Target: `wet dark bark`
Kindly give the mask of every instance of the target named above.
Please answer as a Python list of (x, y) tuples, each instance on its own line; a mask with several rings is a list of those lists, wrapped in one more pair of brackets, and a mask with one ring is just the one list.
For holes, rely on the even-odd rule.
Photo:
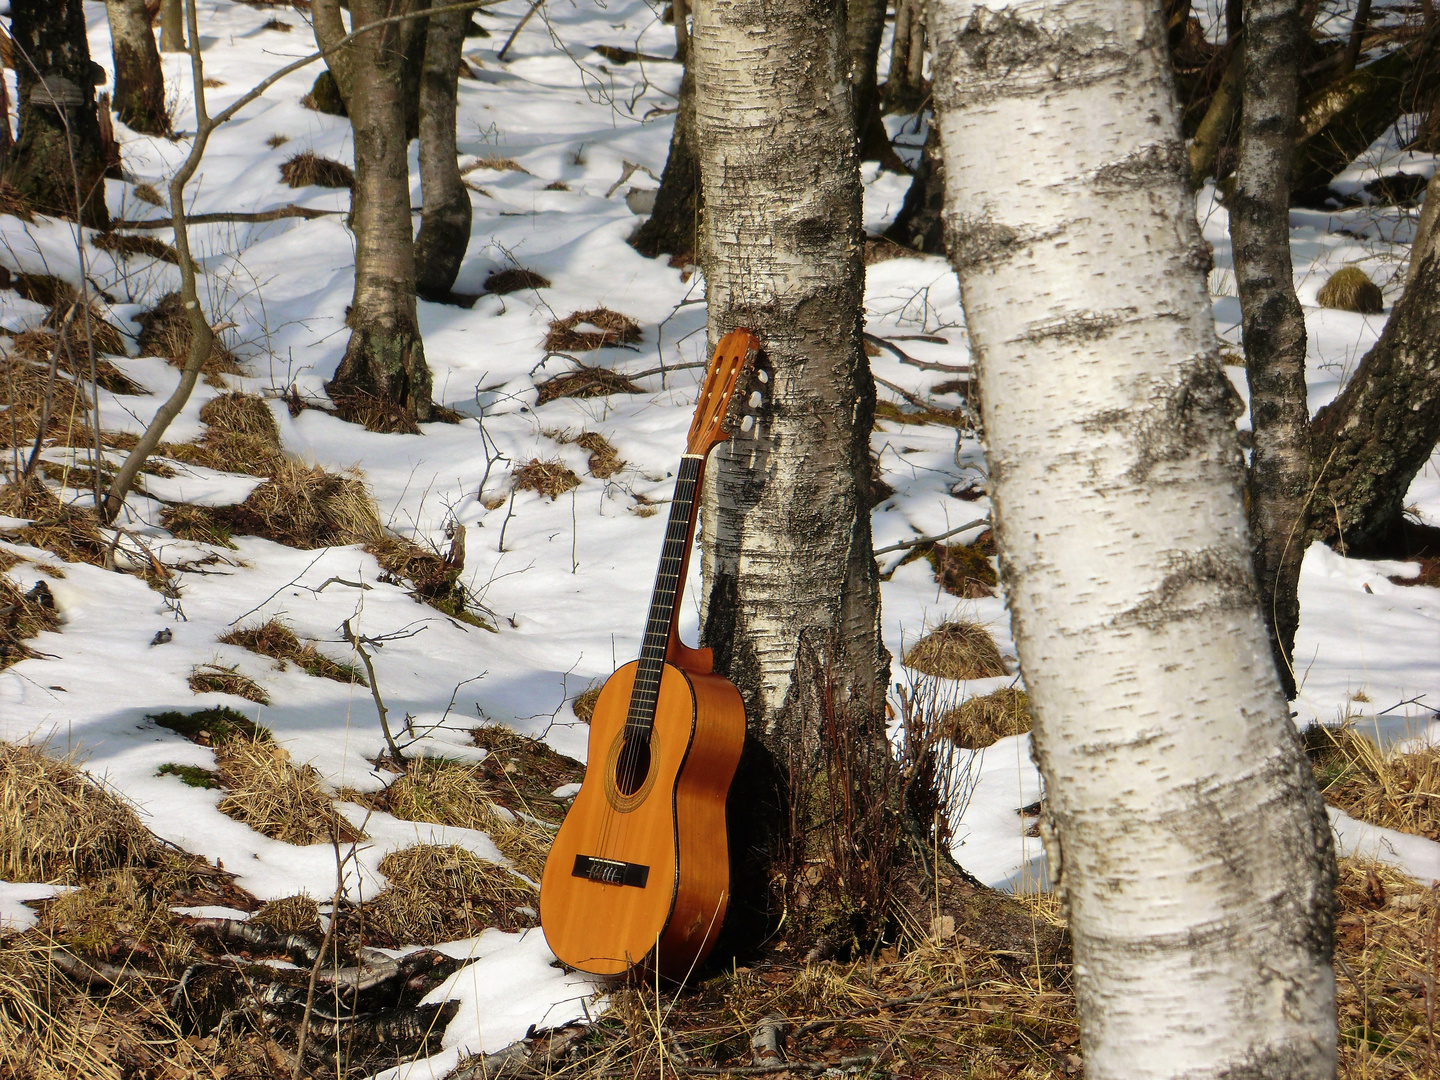
[(456, 101), (459, 67), (470, 12), (456, 11), (429, 16), (419, 100), (419, 164), (424, 211), (415, 244), (416, 284), (418, 294), (428, 299), (448, 299), (469, 243), (472, 217), (470, 198), (458, 168), (456, 141)]
[(860, 137), (862, 160), (881, 160), (889, 146), (879, 111), (878, 74), (878, 55), (885, 24), (887, 0), (848, 0), (846, 34), (851, 63), (851, 82), (857, 130)]
[(925, 49), (925, 14), (923, 0), (896, 0), (896, 15), (890, 64), (883, 95), (887, 111), (905, 111), (920, 107), (924, 96), (923, 77), (923, 60)]
[(942, 215), (945, 181), (938, 126), (932, 122), (922, 153), (922, 157), (906, 195), (900, 213), (884, 235), (893, 242), (927, 253), (943, 253), (945, 249)]
[(1353, 20), (1352, 26), (1341, 70), (1345, 74), (1354, 70), (1358, 63), (1361, 55), (1364, 36), (1368, 27), (1371, 8), (1371, 0), (1359, 0)]
[(638, 252), (649, 257), (665, 254), (693, 260), (698, 247), (701, 205), (700, 172), (695, 139), (695, 82), (691, 63), (687, 60), (669, 152), (651, 215), (631, 237), (630, 243)]
[(107, 227), (109, 219), (104, 197), (105, 149), (101, 138), (94, 86), (102, 70), (90, 60), (81, 0), (14, 0), (11, 7), (11, 32), (15, 49), (20, 127), (4, 178), (38, 211), (76, 218), (90, 226)]
[(1296, 693), (1292, 654), (1299, 619), (1298, 576), (1306, 545), (1306, 514), (1312, 479), (1305, 375), (1306, 335), (1303, 313), (1293, 285), (1288, 206), (1301, 47), (1295, 0), (1245, 0), (1243, 107), (1235, 190), (1228, 204), (1250, 395), (1254, 441), (1247, 484), (1253, 563), (1278, 675), (1288, 699)]
[[(352, 332), (346, 354), (326, 389), (344, 414), (381, 430), (404, 430), (432, 416), (431, 379), (416, 318), (414, 255), (409, 201), (408, 142), (404, 136), (403, 58), (399, 33), (393, 24), (358, 36), (346, 49), (354, 75), (349, 107), (354, 137), (356, 176), (352, 215), (356, 246), (356, 282), (349, 320)], [(384, 0), (351, 0), (354, 23), (362, 26), (390, 15), (392, 5)]]
[(107, 0), (107, 10), (112, 39), (112, 53), (115, 72), (113, 106), (122, 121), (136, 132), (155, 135), (166, 134), (170, 128), (170, 118), (165, 103), (165, 91), (159, 53), (151, 27), (151, 17), (145, 0)]

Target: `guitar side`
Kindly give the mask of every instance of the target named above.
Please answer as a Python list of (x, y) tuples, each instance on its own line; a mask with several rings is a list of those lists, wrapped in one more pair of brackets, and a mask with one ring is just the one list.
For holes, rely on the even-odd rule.
[(607, 766), (623, 733), (636, 667), (633, 663), (619, 669), (605, 684), (591, 719), (589, 763), (583, 784), (554, 842), (541, 883), (541, 924), (551, 949), (565, 964), (594, 974), (619, 976), (652, 955), (663, 975), (679, 979), (708, 952), (723, 921), (728, 890), (728, 852), (725, 828), (725, 798), (744, 740), (743, 708), (737, 691), (724, 679), (665, 666), (657, 703), (653, 756), (641, 797), (619, 793)]

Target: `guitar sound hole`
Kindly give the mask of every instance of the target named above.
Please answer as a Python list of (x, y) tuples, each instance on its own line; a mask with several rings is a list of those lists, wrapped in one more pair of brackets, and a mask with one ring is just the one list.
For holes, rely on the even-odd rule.
[(650, 739), (626, 736), (616, 764), (616, 787), (622, 795), (631, 796), (641, 789), (650, 770), (651, 760)]

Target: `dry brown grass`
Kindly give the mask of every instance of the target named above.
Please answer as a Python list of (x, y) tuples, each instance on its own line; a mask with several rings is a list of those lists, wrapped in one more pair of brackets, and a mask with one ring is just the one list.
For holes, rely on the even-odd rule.
[(530, 175), (527, 170), (512, 158), (491, 157), (480, 160), (467, 166), (460, 171), (462, 176), (478, 170), (501, 171), (515, 171)]
[(137, 183), (132, 190), (135, 198), (150, 205), (165, 209), (167, 204), (164, 198), (154, 186), (148, 183)]
[(918, 640), (905, 654), (903, 664), (924, 674), (953, 679), (974, 679), (996, 677), (1008, 674), (1007, 666), (988, 630), (977, 623), (965, 620), (946, 621)]
[(939, 734), (966, 749), (979, 749), (990, 745), (1002, 738), (1027, 732), (1031, 729), (1033, 722), (1026, 692), (1013, 687), (1005, 687), (985, 695), (968, 698), (955, 708), (948, 711), (940, 718)]
[(537, 404), (542, 405), (559, 398), (570, 397), (583, 399), (620, 394), (644, 394), (644, 389), (623, 374), (601, 367), (578, 364), (574, 370), (562, 373), (537, 385)]
[(603, 683), (593, 683), (573, 699), (572, 708), (578, 719), (585, 723), (589, 724), (597, 702), (603, 687)]
[(302, 644), (292, 629), (281, 620), (273, 618), (262, 623), (229, 631), (218, 639), (220, 643), (238, 645), (251, 651), (280, 661), (283, 669), (284, 664), (293, 663), (311, 676), (368, 686), (365, 676), (353, 664), (336, 661), (322, 653), (311, 643)]
[(552, 321), (544, 345), (550, 352), (567, 352), (586, 351), (623, 344), (634, 344), (641, 341), (642, 335), (640, 325), (625, 315), (602, 307), (573, 313), (563, 318)]
[(1317, 293), (1317, 301), (1321, 306), (1365, 314), (1381, 314), (1384, 309), (1383, 293), (1362, 270), (1354, 266), (1347, 266), (1335, 272)]
[(221, 538), (209, 542), (227, 542), (230, 535), (254, 535), (300, 549), (378, 542), (385, 536), (375, 505), (358, 473), (336, 474), (289, 459), (279, 459), (268, 481), (259, 485), (241, 505), (228, 507), (191, 507), (182, 513), (174, 509), (162, 515), (168, 528), (185, 530), (176, 534), (198, 539), (210, 536)]
[[(157, 356), (165, 359), (174, 366), (184, 367), (193, 336), (179, 293), (169, 293), (162, 297), (155, 307), (137, 317), (142, 329), (138, 339), (141, 355)], [(217, 336), (213, 343), (210, 355), (202, 366), (202, 371), (211, 385), (223, 385), (218, 378), (226, 374), (243, 374), (243, 370), (229, 351), (222, 344)]]
[(107, 871), (75, 890), (62, 893), (46, 906), (39, 922), (41, 931), (55, 941), (92, 956), (114, 956), (130, 954), (136, 944), (143, 945), (146, 958), (158, 961), (163, 970), (173, 970), (175, 961), (190, 952), (191, 938), (176, 927), (165, 904), (156, 900), (170, 894), (181, 874), (178, 864), (168, 873), (147, 874), (145, 882), (131, 869)]
[(240, 697), (262, 705), (269, 705), (270, 701), (267, 694), (255, 681), (234, 668), (216, 664), (202, 664), (193, 668), (188, 683), (194, 693), (222, 693)]
[(537, 272), (522, 268), (511, 268), (490, 273), (484, 283), (484, 289), (489, 293), (503, 295), (526, 289), (546, 288), (551, 286), (551, 281)]
[(580, 481), (577, 475), (558, 459), (548, 460), (532, 459), (514, 470), (513, 481), (515, 489), (521, 491), (534, 491), (553, 500), (560, 495), (579, 486)]
[(34, 747), (0, 743), (0, 880), (74, 882), (90, 880), (110, 871), (138, 868), (154, 861), (158, 850), (153, 837), (127, 803), (89, 779), (73, 761), (53, 758)]
[(591, 475), (601, 479), (607, 479), (624, 467), (626, 463), (606, 438), (598, 433), (587, 431), (581, 433), (575, 441), (583, 449), (590, 451), (588, 462), (588, 469)]
[(117, 233), (98, 233), (93, 236), (92, 243), (97, 249), (117, 254), (123, 258), (138, 255), (146, 256), (175, 265), (179, 265), (179, 256), (175, 249), (154, 237)]
[(279, 935), (304, 934), (319, 938), (323, 933), (319, 917), (319, 903), (304, 893), (267, 902), (251, 916), (251, 922), (272, 929)]
[[(27, 645), (26, 641), (42, 632), (59, 629), (59, 620), (48, 590), (43, 591), (34, 586), (30, 589), (24, 589), (5, 574), (0, 566), (0, 671), (21, 660), (41, 655)], [(9, 554), (0, 552), (0, 558), (8, 562)]]
[(303, 151), (292, 156), (280, 166), (281, 179), (290, 187), (299, 188), (310, 186), (353, 189), (355, 182), (353, 170), (345, 164), (317, 155), (310, 151)]
[(276, 149), (290, 141), (290, 137), (282, 133), (275, 133), (265, 140), (265, 145), (272, 149)]
[(465, 849), (451, 845), (419, 845), (386, 855), (378, 867), (392, 884), (375, 898), (367, 912), (367, 922), (400, 942), (425, 944), (472, 937), (491, 925), (510, 931), (535, 925), (536, 890), (506, 867), (482, 860)]
[(175, 538), (230, 548), (236, 547), (232, 541), (233, 532), (227, 524), (216, 517), (209, 508), (184, 503), (161, 508), (161, 523)]
[(365, 839), (364, 834), (348, 822), (336, 808), (334, 798), (312, 765), (295, 766), (286, 750), (265, 737), (250, 738), (240, 737), (229, 738), (216, 748), (216, 764), (221, 781), (228, 790), (218, 807), (225, 814), (274, 839), (301, 846), (336, 841), (347, 844)]
[[(0, 514), (29, 519), (31, 524), (2, 531), (6, 539), (44, 549), (68, 562), (81, 562), (103, 567), (108, 566), (111, 549), (109, 541), (100, 533), (98, 519), (92, 511), (63, 504), (58, 495), (38, 478), (32, 476), (28, 482), (20, 484), (11, 483), (0, 487)], [(89, 470), (72, 478), (72, 483), (81, 483)]]
[(220, 470), (268, 477), (274, 472), (282, 457), (280, 432), (270, 408), (261, 396), (237, 392), (219, 395), (207, 402), (200, 411), (200, 418), (208, 427), (199, 444), (204, 453), (201, 463)]
[(1362, 729), (1348, 723), (1337, 728), (1313, 726), (1303, 734), (1316, 776), (1325, 799), (1359, 820), (1440, 841), (1440, 747), (1426, 747), (1407, 753), (1382, 753)]
[(998, 585), (998, 575), (990, 560), (996, 553), (992, 531), (987, 530), (969, 545), (952, 545), (936, 544), (928, 546), (923, 555), (931, 564), (935, 571), (937, 581), (948, 594), (968, 599), (993, 596)]

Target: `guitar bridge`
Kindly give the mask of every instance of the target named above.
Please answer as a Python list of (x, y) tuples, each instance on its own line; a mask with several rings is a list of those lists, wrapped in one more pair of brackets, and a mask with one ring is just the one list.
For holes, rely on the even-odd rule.
[(572, 876), (586, 879), (604, 884), (611, 884), (644, 888), (648, 879), (649, 866), (640, 864), (581, 855), (576, 855)]

